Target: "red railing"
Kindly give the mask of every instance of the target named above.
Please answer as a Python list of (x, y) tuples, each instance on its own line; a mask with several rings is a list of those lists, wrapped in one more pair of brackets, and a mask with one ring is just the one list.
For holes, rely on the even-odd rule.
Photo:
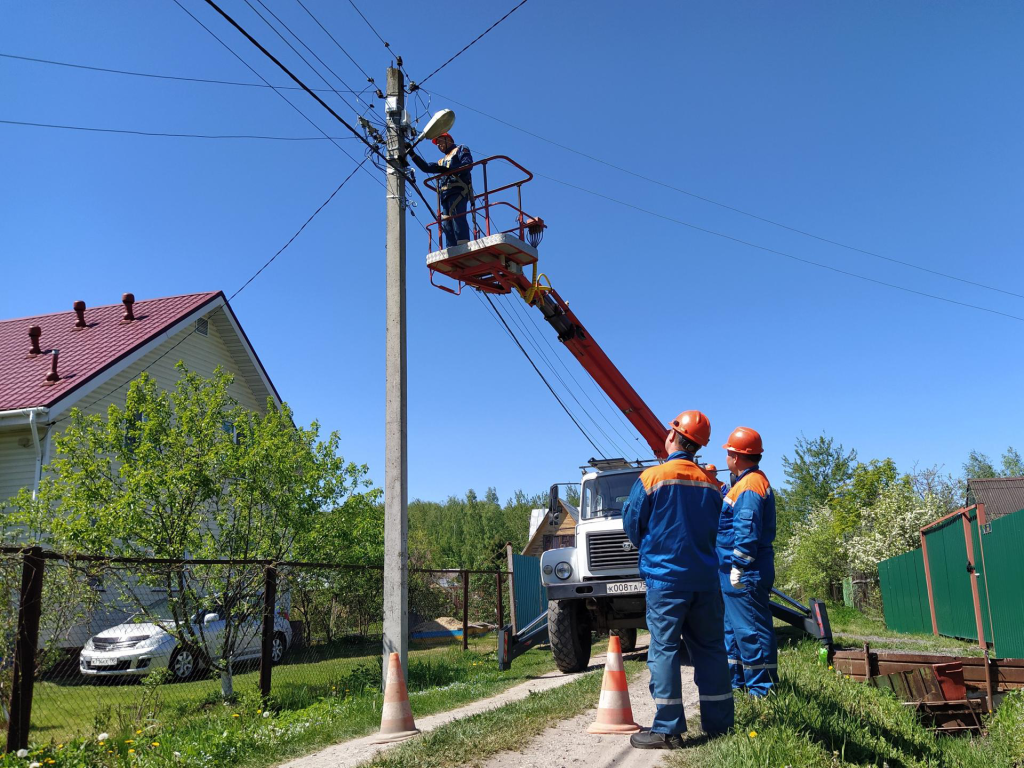
[[(472, 240), (495, 234), (516, 232), (521, 240), (526, 240), (527, 223), (532, 219), (522, 208), (522, 185), (533, 179), (533, 174), (525, 168), (507, 156), (498, 155), (488, 157), (468, 165), (424, 179), (424, 185), (437, 194), (437, 208), (434, 212), (434, 221), (427, 226), (430, 252), (452, 245), (442, 242), (441, 228), (442, 214), (439, 189), (436, 182), (445, 177), (455, 175), (480, 166), (482, 170), (483, 191), (472, 195), (465, 213), (452, 218), (469, 217), (471, 221)], [(489, 188), (488, 165), (499, 161), (509, 164), (523, 173), (525, 177), (499, 186), (493, 189)], [(503, 208), (511, 209), (515, 214), (515, 224), (503, 229), (491, 212)], [(509, 193), (507, 197), (514, 197), (514, 201), (503, 197), (495, 198), (502, 193)]]

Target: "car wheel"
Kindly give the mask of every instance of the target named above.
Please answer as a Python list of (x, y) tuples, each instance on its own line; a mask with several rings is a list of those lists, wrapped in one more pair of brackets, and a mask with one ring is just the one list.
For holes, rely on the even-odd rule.
[(175, 681), (185, 681), (193, 679), (201, 672), (202, 666), (197, 653), (191, 649), (187, 648), (176, 648), (169, 661), (169, 668)]
[(271, 660), (272, 664), (277, 664), (282, 661), (287, 651), (287, 640), (284, 634), (280, 632), (275, 632), (272, 639), (271, 648)]

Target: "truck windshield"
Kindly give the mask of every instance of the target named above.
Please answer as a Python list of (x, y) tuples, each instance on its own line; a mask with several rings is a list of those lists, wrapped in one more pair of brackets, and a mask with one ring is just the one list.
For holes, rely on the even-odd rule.
[(616, 517), (622, 515), (622, 508), (628, 497), (631, 489), (639, 474), (639, 469), (634, 473), (618, 473), (602, 475), (584, 481), (582, 489), (582, 519), (590, 519), (605, 517)]

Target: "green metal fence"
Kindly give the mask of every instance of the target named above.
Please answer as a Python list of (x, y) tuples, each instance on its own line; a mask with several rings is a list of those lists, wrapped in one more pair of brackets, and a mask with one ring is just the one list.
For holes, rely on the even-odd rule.
[[(878, 568), (885, 620), (888, 627), (899, 632), (932, 632), (934, 625), (940, 635), (977, 641), (979, 619), (986, 644), (991, 645), (995, 656), (1003, 658), (1024, 658), (1024, 556), (1024, 509), (980, 526), (977, 507), (971, 507), (926, 528), (923, 537), (924, 547), (880, 562)], [(931, 581), (931, 601), (928, 586), (928, 577)], [(977, 585), (976, 603), (973, 583)]]

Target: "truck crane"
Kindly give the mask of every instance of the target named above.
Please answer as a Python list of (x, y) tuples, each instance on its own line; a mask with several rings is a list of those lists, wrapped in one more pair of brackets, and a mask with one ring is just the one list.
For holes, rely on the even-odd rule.
[[(522, 187), (534, 177), (528, 170), (507, 156), (497, 155), (474, 162), (469, 168), (479, 167), (484, 191), (473, 194), (465, 216), (470, 218), (472, 241), (456, 245), (442, 243), (440, 203), (435, 221), (427, 227), (431, 247), (426, 261), (432, 285), (457, 296), (467, 286), (487, 294), (519, 294), (528, 306), (536, 308), (570, 352), (649, 445), (658, 461), (666, 458), (664, 443), (667, 427), (653, 413), (538, 267), (538, 249), (546, 226), (542, 219), (526, 214), (522, 204)], [(622, 523), (622, 508), (631, 488), (648, 461), (617, 459), (592, 459), (583, 467), (575, 545), (546, 551), (541, 558), (541, 580), (548, 596), (548, 611), (515, 633), (511, 626), (501, 628), (498, 646), (499, 667), (506, 668), (516, 656), (547, 640), (557, 665), (562, 672), (579, 672), (589, 665), (593, 632), (619, 634), (625, 652), (635, 648), (638, 628), (646, 628), (645, 585), (638, 572), (639, 553), (626, 537)], [(830, 646), (832, 638), (824, 603), (815, 599), (807, 607), (774, 589), (772, 615)], [(550, 487), (548, 512), (556, 521), (562, 510), (557, 484)], [(424, 185), (436, 192), (441, 174), (427, 178)], [(495, 173), (511, 174), (511, 179), (488, 186)], [(499, 223), (511, 213), (512, 225), (504, 230)]]

